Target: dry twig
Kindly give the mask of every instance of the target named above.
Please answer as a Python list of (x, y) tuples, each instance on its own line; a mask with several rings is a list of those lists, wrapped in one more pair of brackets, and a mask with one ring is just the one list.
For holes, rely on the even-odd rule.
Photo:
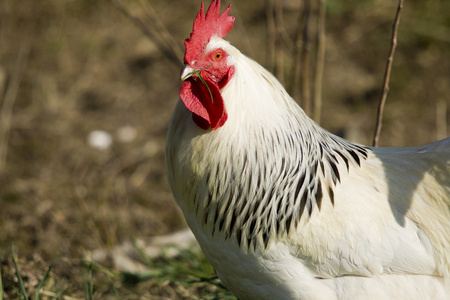
[(156, 43), (157, 46), (164, 55), (178, 67), (183, 64), (181, 57), (183, 57), (183, 52), (180, 47), (165, 27), (155, 11), (147, 1), (140, 1), (141, 5), (144, 9), (150, 21), (150, 27), (141, 19), (131, 14), (121, 1), (122, 0), (111, 0), (115, 7), (120, 11), (142, 31), (149, 39)]
[(300, 78), (301, 82), (302, 98), (303, 109), (308, 116), (311, 112), (310, 95), (309, 65), (310, 55), (310, 39), (309, 34), (310, 28), (311, 0), (305, 0), (304, 13), (303, 17), (304, 19), (304, 24), (302, 36), (301, 61), (301, 66), (302, 66)]
[(314, 114), (313, 112), (314, 120), (318, 123), (320, 123), (321, 112), (322, 106), (322, 89), (323, 75), (325, 55), (325, 41), (326, 37), (325, 32), (326, 8), (326, 0), (320, 0), (319, 3), (318, 14), (317, 45), (316, 63), (315, 67), (314, 90)]
[(299, 14), (297, 23), (296, 27), (297, 27), (293, 42), (294, 45), (291, 56), (292, 56), (292, 62), (291, 66), (290, 75), (289, 92), (293, 98), (300, 104), (299, 97), (300, 99), (300, 76), (301, 66), (300, 55), (302, 48), (302, 36), (303, 12), (302, 5), (299, 10)]
[(391, 42), (391, 46), (387, 62), (384, 78), (382, 95), (381, 96), (378, 108), (376, 127), (374, 134), (373, 141), (373, 146), (377, 148), (381, 130), (383, 113), (386, 100), (389, 89), (389, 84), (390, 76), (394, 54), (397, 43), (397, 36), (398, 28), (400, 20), (401, 11), (403, 7), (403, 0), (399, 0), (399, 1), (393, 27)]
[(267, 37), (266, 54), (266, 65), (272, 73), (274, 71), (274, 67), (275, 65), (274, 61), (275, 45), (275, 29), (274, 6), (274, 1), (272, 0), (266, 0), (265, 8), (266, 10)]
[(284, 51), (282, 42), (283, 42), (282, 38), (284, 34), (283, 10), (283, 4), (281, 0), (276, 0), (274, 9), (275, 17), (276, 40), (275, 57), (275, 74), (279, 81), (284, 85)]

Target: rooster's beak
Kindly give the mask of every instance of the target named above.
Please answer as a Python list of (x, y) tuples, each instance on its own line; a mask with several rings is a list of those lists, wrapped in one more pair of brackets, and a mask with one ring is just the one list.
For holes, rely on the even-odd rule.
[(195, 68), (190, 67), (188, 64), (184, 64), (183, 68), (181, 70), (180, 77), (181, 81), (183, 81), (190, 77), (194, 72)]

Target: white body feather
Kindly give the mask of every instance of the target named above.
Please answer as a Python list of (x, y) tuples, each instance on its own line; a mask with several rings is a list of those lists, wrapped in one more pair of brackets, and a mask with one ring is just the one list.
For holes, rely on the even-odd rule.
[(219, 46), (230, 54), (229, 61), (235, 65), (235, 74), (221, 91), (229, 117), (224, 126), (214, 131), (197, 128), (190, 113), (179, 100), (172, 118), (167, 139), (166, 162), (174, 195), (208, 260), (214, 267), (223, 283), (242, 299), (450, 299), (450, 139), (415, 148), (367, 148), (352, 144), (325, 131), (307, 117), (271, 74), (220, 38), (212, 38), (207, 47), (213, 49)]

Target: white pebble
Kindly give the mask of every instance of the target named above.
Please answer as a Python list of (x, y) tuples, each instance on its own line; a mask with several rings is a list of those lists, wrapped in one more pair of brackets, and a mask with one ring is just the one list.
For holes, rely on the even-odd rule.
[(101, 150), (105, 150), (109, 148), (112, 144), (112, 139), (111, 135), (107, 132), (102, 130), (94, 130), (89, 133), (87, 140), (88, 140), (88, 144), (92, 147)]

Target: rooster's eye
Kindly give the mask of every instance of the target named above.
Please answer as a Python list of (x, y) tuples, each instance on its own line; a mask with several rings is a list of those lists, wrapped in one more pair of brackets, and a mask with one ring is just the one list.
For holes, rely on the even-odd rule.
[(213, 57), (213, 58), (215, 61), (219, 61), (222, 57), (223, 55), (222, 51), (219, 51), (215, 53)]

